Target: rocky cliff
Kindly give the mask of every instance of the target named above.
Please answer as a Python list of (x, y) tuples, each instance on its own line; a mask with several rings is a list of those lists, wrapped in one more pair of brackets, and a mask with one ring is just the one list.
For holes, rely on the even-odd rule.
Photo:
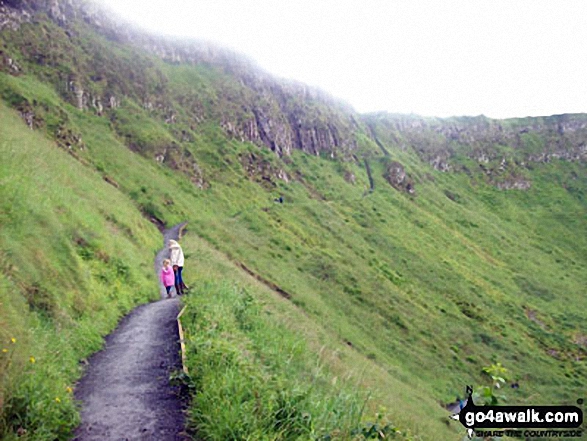
[(490, 182), (502, 189), (527, 190), (531, 184), (524, 176), (523, 170), (530, 168), (535, 164), (559, 160), (578, 162), (587, 162), (587, 114), (574, 114), (495, 120), (484, 117), (426, 118), (413, 115), (397, 115), (381, 113), (364, 116), (364, 120), (369, 127), (371, 136), (380, 144), (393, 145), (401, 149), (414, 149), (420, 157), (435, 169), (444, 172), (453, 171), (480, 172), (488, 176)]
[(450, 159), (459, 154), (465, 154), (470, 158), (480, 163), (488, 163), (495, 160), (514, 159), (522, 165), (526, 162), (547, 162), (554, 159), (561, 159), (571, 161), (584, 161), (587, 157), (587, 114), (569, 114), (544, 117), (493, 120), (482, 116), (441, 119), (389, 114), (375, 114), (364, 117), (372, 129), (372, 134), (402, 148), (411, 147), (417, 151), (435, 168), (442, 171), (450, 170)]
[[(251, 60), (231, 51), (203, 42), (155, 37), (119, 20), (92, 2), (71, 0), (0, 0), (0, 31), (6, 42), (0, 50), (0, 70), (12, 75), (33, 74), (51, 82), (60, 95), (76, 107), (109, 117), (118, 128), (117, 121), (126, 115), (116, 112), (124, 101), (130, 99), (151, 116), (165, 122), (174, 134), (175, 141), (165, 139), (155, 144), (150, 154), (164, 163), (166, 152), (177, 150), (182, 142), (194, 138), (189, 132), (208, 122), (217, 123), (228, 137), (268, 147), (279, 156), (289, 156), (295, 148), (313, 155), (324, 155), (345, 160), (358, 160), (364, 152), (357, 139), (370, 140), (368, 148), (378, 147), (388, 157), (396, 149), (412, 150), (435, 169), (442, 171), (470, 171), (472, 166), (458, 159), (464, 157), (477, 164), (478, 170), (490, 177), (490, 181), (504, 189), (525, 189), (529, 186), (520, 172), (530, 164), (555, 160), (583, 161), (587, 159), (587, 115), (564, 115), (536, 118), (493, 120), (485, 117), (440, 119), (406, 115), (377, 114), (359, 115), (349, 106), (318, 90), (293, 81), (279, 80), (264, 72)], [(214, 70), (216, 76), (204, 86), (189, 83), (180, 89), (172, 87), (170, 78), (160, 64), (154, 63), (152, 55), (170, 65), (189, 65)], [(21, 103), (21, 113), (31, 128), (36, 126), (33, 105)], [(403, 174), (387, 171), (387, 178), (394, 183)], [(99, 35), (101, 40), (89, 44), (88, 32)], [(141, 149), (136, 140), (131, 148)], [(505, 180), (493, 178), (506, 174)], [(129, 133), (118, 133), (130, 139)]]
[[(168, 39), (153, 36), (112, 18), (107, 12), (91, 2), (77, 2), (73, 0), (30, 0), (14, 1), (2, 0), (0, 4), (0, 30), (16, 31), (24, 24), (33, 22), (45, 14), (64, 31), (75, 46), (78, 42), (80, 20), (115, 44), (131, 45), (154, 55), (171, 64), (209, 65), (235, 78), (241, 89), (236, 97), (219, 93), (214, 108), (207, 113), (197, 112), (191, 116), (197, 120), (207, 118), (217, 119), (227, 134), (233, 137), (265, 145), (280, 155), (289, 155), (294, 148), (312, 154), (326, 153), (331, 156), (347, 155), (357, 147), (354, 133), (361, 128), (352, 109), (318, 90), (293, 81), (279, 81), (261, 70), (252, 61), (241, 55), (205, 42)], [(162, 109), (169, 119), (181, 112), (159, 96), (155, 99), (137, 86), (149, 81), (135, 71), (135, 90), (111, 87), (105, 95), (94, 92), (97, 77), (108, 77), (109, 72), (102, 66), (95, 64), (92, 69), (100, 73), (93, 77), (84, 75), (78, 65), (67, 78), (59, 78), (61, 84), (66, 83), (64, 92), (69, 95), (69, 100), (79, 108), (92, 108), (99, 112), (117, 107), (123, 95), (139, 95), (145, 107)], [(13, 58), (3, 53), (5, 59), (3, 63), (4, 70), (16, 71)], [(159, 85), (159, 95), (165, 95), (166, 88), (163, 79)], [(46, 57), (46, 54), (30, 53), (30, 57)], [(108, 78), (111, 85), (117, 83), (116, 79)], [(193, 103), (195, 108), (202, 103)]]

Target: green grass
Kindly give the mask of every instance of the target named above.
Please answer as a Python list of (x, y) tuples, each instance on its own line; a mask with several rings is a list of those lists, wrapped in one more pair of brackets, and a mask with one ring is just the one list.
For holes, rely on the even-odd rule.
[[(360, 155), (368, 158), (375, 187), (372, 193), (363, 160), (345, 162), (297, 152), (282, 160), (267, 149), (226, 137), (219, 125), (225, 119), (246, 124), (256, 92), (242, 85), (235, 76), (214, 66), (171, 66), (122, 44), (108, 42), (77, 22), (79, 45), (73, 45), (55, 25), (43, 22), (52, 37), (53, 65), (38, 65), (33, 54), (48, 50), (32, 24), (2, 40), (26, 72), (17, 78), (0, 73), (0, 92), (5, 103), (18, 111), (34, 110), (38, 123), (33, 133), (10, 111), (1, 107), (1, 173), (0, 336), (9, 351), (1, 364), (5, 402), (24, 410), (3, 406), (3, 430), (13, 433), (21, 426), (45, 439), (64, 435), (77, 422), (72, 402), (63, 392), (80, 373), (77, 361), (100, 347), (100, 339), (131, 306), (156, 297), (151, 261), (160, 237), (143, 216), (156, 218), (168, 225), (188, 220), (186, 277), (196, 289), (188, 304), (189, 361), (196, 391), (189, 422), (212, 439), (267, 437), (271, 439), (335, 435), (343, 437), (375, 420), (378, 413), (415, 439), (456, 439), (460, 434), (440, 405), (461, 394), (465, 385), (482, 383), (484, 367), (501, 361), (521, 387), (510, 396), (511, 403), (574, 403), (585, 378), (584, 324), (587, 318), (583, 291), (587, 281), (586, 165), (555, 160), (507, 173), (523, 173), (533, 184), (526, 192), (497, 190), (468, 155), (478, 145), (464, 146), (455, 156), (458, 172), (440, 174), (425, 162), (448, 144), (442, 134), (427, 132), (412, 138), (379, 136), (390, 156), (362, 133), (355, 133)], [(71, 103), (71, 93), (60, 88), (61, 72), (73, 72), (103, 98), (113, 93), (123, 105), (97, 117), (95, 110), (78, 111)], [(399, 161), (415, 184), (417, 197), (396, 191), (383, 178), (389, 160)], [(284, 107), (300, 105), (323, 124), (326, 117), (320, 104), (284, 103)], [(548, 138), (523, 136), (530, 152), (539, 151)], [(510, 145), (496, 145), (499, 154), (524, 156)], [(276, 423), (280, 408), (293, 408), (283, 427)], [(83, 141), (69, 149), (66, 143), (78, 135)], [(279, 170), (289, 175), (289, 183), (275, 177)], [(227, 395), (238, 397), (239, 406), (224, 400)], [(58, 58), (61, 51), (71, 51), (76, 57)], [(276, 112), (274, 101), (267, 101), (267, 112)], [(167, 155), (162, 164), (154, 160), (163, 151)], [(28, 55), (18, 53), (28, 40)], [(357, 179), (354, 185), (346, 181), (350, 173)], [(60, 141), (58, 129), (70, 135)], [(58, 416), (43, 416), (59, 408)], [(172, 110), (176, 122), (167, 122)], [(284, 204), (273, 202), (281, 194)]]
[[(414, 431), (432, 430), (435, 419), (441, 420), (443, 412), (425, 390), (407, 387), (367, 357), (363, 357), (289, 301), (242, 270), (223, 254), (192, 233), (188, 225), (188, 232), (182, 241), (187, 261), (199, 261), (198, 266), (187, 266), (186, 279), (192, 288), (184, 301), (186, 308), (182, 320), (186, 335), (190, 384), (195, 391), (189, 423), (198, 434), (208, 439), (333, 439), (359, 439), (374, 423), (396, 435), (394, 439), (421, 439)], [(429, 417), (414, 427), (413, 416), (402, 404), (406, 396), (420, 399), (422, 412)], [(445, 426), (436, 429), (446, 438), (453, 437), (455, 433)], [(288, 415), (280, 426), (275, 419), (284, 413)]]
[[(573, 341), (584, 319), (580, 308), (570, 314), (567, 303), (580, 304), (586, 264), (576, 243), (584, 238), (570, 233), (567, 224), (558, 223), (559, 214), (544, 206), (544, 198), (564, 206), (565, 218), (575, 223), (576, 231), (585, 231), (585, 208), (563, 189), (553, 189), (549, 182), (536, 180), (534, 189), (527, 193), (505, 193), (488, 186), (473, 188), (460, 176), (435, 174), (435, 183), (421, 183), (419, 198), (411, 199), (389, 189), (379, 176), (375, 193), (363, 198), (364, 188), (351, 187), (342, 180), (334, 163), (299, 155), (293, 159), (310, 176), (322, 176), (313, 183), (327, 202), (310, 199), (301, 184), (283, 185), (279, 190), (287, 197), (284, 205), (273, 204), (269, 199), (253, 199), (247, 183), (213, 191), (233, 198), (232, 211), (215, 210), (209, 220), (200, 213), (195, 229), (229, 256), (242, 262), (292, 295), (292, 302), (344, 342), (350, 342), (355, 350), (389, 370), (389, 375), (401, 379), (406, 389), (425, 390), (432, 396), (447, 402), (467, 384), (480, 381), (482, 367), (501, 360), (525, 386), (513, 396), (517, 402), (531, 398), (543, 402), (573, 402), (585, 367), (574, 358), (583, 352)], [(526, 316), (527, 310), (535, 310), (551, 324), (544, 330)], [(462, 202), (457, 205), (445, 196), (443, 189), (458, 191)], [(553, 349), (559, 354), (556, 358), (548, 353)]]
[(158, 245), (158, 232), (134, 210), (128, 199), (39, 134), (32, 132), (10, 111), (0, 104), (0, 153), (3, 158), (0, 168), (0, 222), (2, 226), (0, 233), (0, 346), (7, 351), (0, 354), (0, 366), (2, 414), (0, 420), (0, 433), (10, 438), (9, 433), (26, 430), (31, 439), (68, 439), (71, 430), (78, 421), (77, 408), (69, 391), (81, 373), (79, 361), (99, 349), (102, 342), (101, 337), (115, 327), (119, 318), (137, 304), (155, 298), (158, 293), (153, 289), (152, 256)]
[(331, 378), (316, 361), (314, 355), (308, 352), (304, 342), (277, 324), (247, 290), (228, 283), (200, 280), (186, 301), (187, 311), (183, 319), (187, 330), (188, 365), (192, 370), (191, 384), (195, 391), (189, 420), (199, 435), (207, 439), (309, 439), (330, 434), (348, 440), (352, 429), (359, 426), (364, 403), (355, 393), (339, 387), (331, 387)]

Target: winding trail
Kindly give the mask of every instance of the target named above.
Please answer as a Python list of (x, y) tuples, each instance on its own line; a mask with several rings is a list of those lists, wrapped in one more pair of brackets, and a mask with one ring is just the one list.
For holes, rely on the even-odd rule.
[[(82, 402), (82, 423), (76, 430), (74, 440), (85, 441), (92, 440), (149, 440), (166, 441), (190, 439), (184, 431), (185, 422), (178, 388), (171, 386), (169, 380), (170, 372), (181, 369), (178, 329), (176, 319), (180, 305), (178, 297), (174, 297), (137, 307), (121, 321), (117, 329), (107, 337), (104, 349), (91, 357), (85, 374), (76, 387), (75, 397)], [(178, 239), (185, 224), (180, 224), (164, 232), (164, 245), (170, 239)], [(157, 255), (154, 270), (159, 271), (162, 259), (166, 257), (167, 250), (165, 246)], [(162, 298), (166, 294), (163, 287)]]

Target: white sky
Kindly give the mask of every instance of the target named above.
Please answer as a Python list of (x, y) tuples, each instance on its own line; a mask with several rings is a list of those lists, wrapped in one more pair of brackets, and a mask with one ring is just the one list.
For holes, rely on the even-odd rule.
[(176, 36), (188, 36), (215, 42), (248, 55), (269, 72), (316, 86), (348, 102), (360, 112), (384, 110), (400, 113), (415, 113), (429, 116), (484, 115), (496, 118), (548, 115), (562, 113), (587, 112), (587, 1), (583, 0), (306, 0), (98, 0), (120, 15), (153, 32)]

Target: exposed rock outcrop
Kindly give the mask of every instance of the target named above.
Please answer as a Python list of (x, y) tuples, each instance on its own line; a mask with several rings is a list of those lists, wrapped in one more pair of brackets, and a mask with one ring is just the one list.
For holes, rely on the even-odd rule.
[(409, 194), (415, 194), (415, 191), (413, 179), (408, 176), (402, 164), (396, 161), (391, 161), (386, 167), (384, 177), (389, 183), (392, 187), (399, 191), (405, 192)]
[(496, 187), (502, 190), (513, 190), (511, 189), (520, 190), (528, 190), (531, 186), (530, 181), (525, 178), (521, 176), (513, 176), (507, 178), (503, 181), (495, 183)]
[(240, 156), (240, 160), (249, 178), (271, 189), (276, 186), (276, 180), (281, 180), (285, 182), (289, 182), (290, 178), (286, 172), (281, 168), (277, 167), (270, 162), (259, 155), (252, 153)]
[(30, 22), (32, 16), (27, 7), (20, 1), (14, 1), (2, 0), (0, 3), (0, 31), (5, 29), (16, 30), (24, 23)]

